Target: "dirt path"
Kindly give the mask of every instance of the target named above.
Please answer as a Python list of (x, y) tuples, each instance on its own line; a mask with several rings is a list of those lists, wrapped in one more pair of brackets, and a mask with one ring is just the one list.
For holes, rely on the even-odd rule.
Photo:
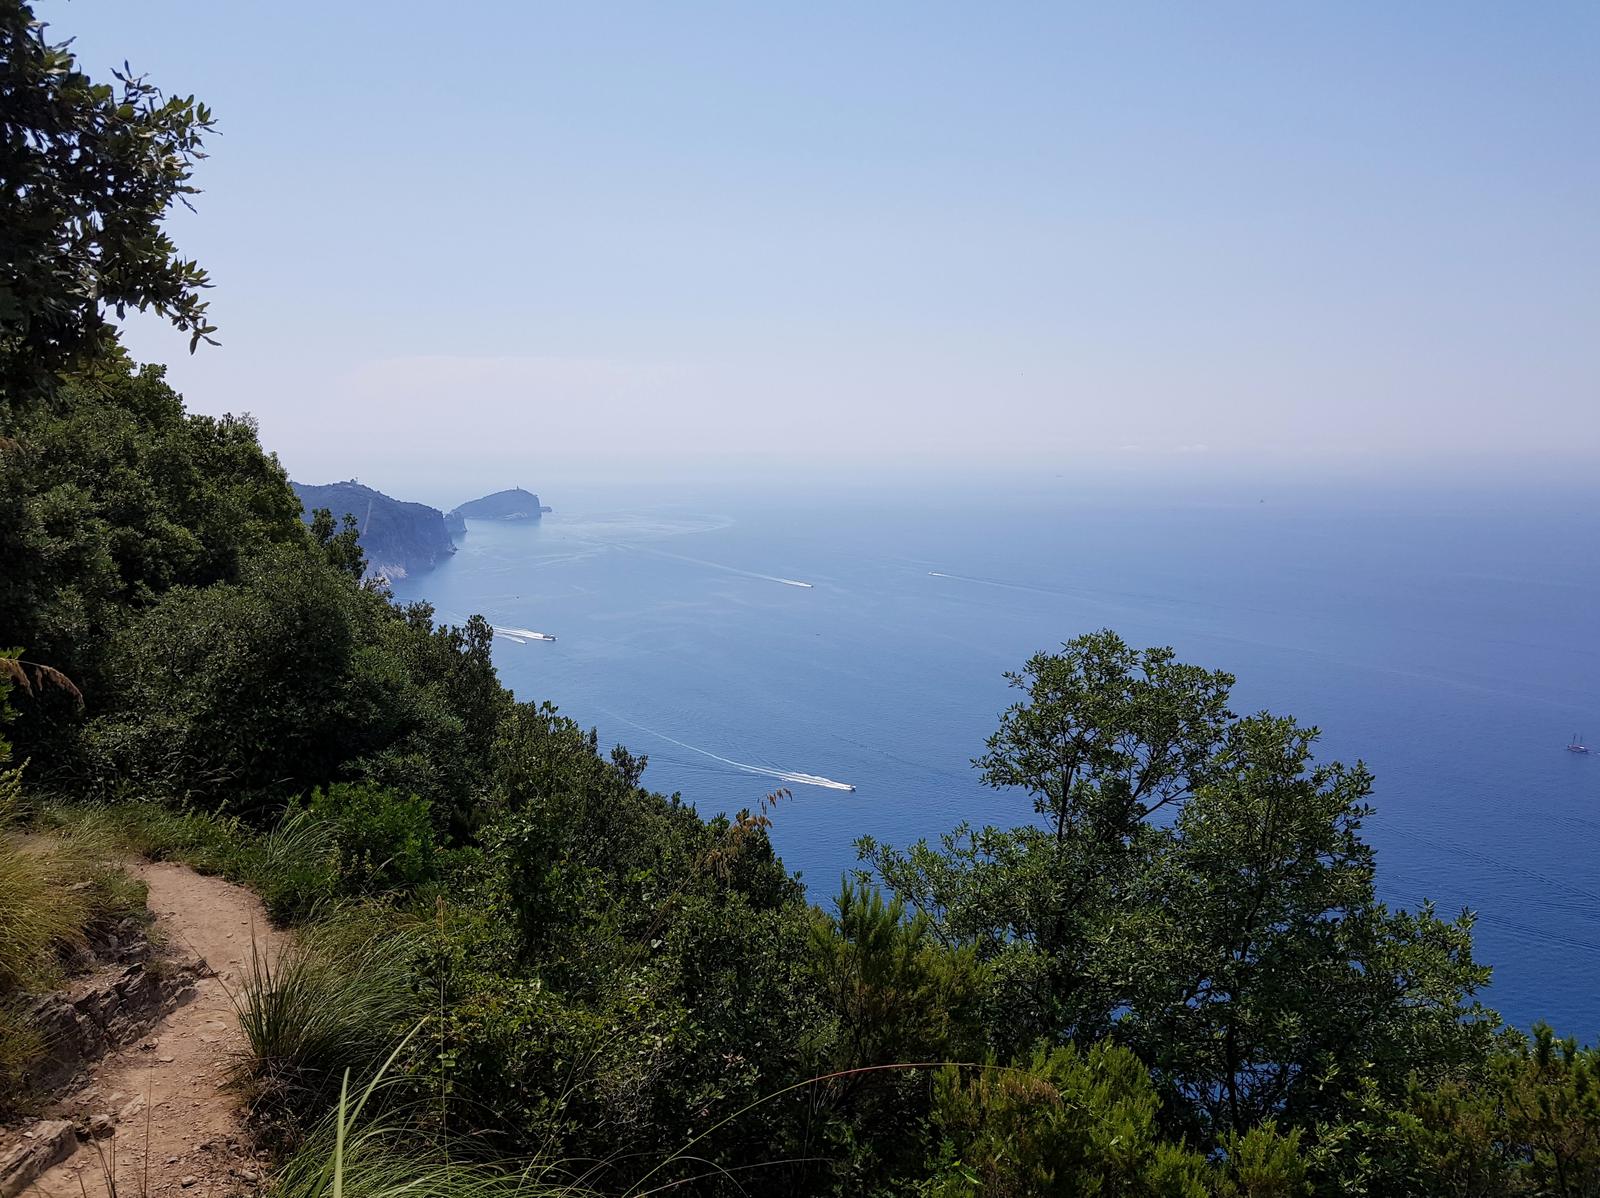
[(245, 1047), (231, 998), (250, 969), (252, 941), (262, 953), (276, 951), (277, 941), (258, 898), (240, 886), (170, 863), (148, 863), (133, 868), (149, 885), (149, 906), (156, 916), (156, 932), (179, 956), (201, 956), (215, 974), (198, 981), (199, 999), (177, 1009), (136, 1043), (104, 1059), (94, 1070), (91, 1082), (63, 1105), (85, 1116), (101, 1111), (117, 1117), (115, 1135), (79, 1147), (72, 1156), (45, 1172), (26, 1193), (57, 1198), (106, 1198), (106, 1169), (114, 1165), (119, 1195), (185, 1194), (189, 1198), (213, 1198), (258, 1188), (263, 1166), (248, 1154), (237, 1096), (223, 1087), (230, 1061)]

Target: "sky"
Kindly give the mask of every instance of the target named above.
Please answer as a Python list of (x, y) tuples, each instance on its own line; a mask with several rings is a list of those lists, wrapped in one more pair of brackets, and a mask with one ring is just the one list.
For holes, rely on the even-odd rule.
[(294, 477), (315, 482), (355, 476), (391, 491), (736, 467), (747, 471), (1118, 462), (1145, 469), (1198, 460), (1600, 463), (1600, 5), (1589, 3), (1090, 4), (345, 2), (293, 9), (247, 0), (204, 6), (161, 0), (38, 0), (35, 11), (75, 43), (91, 74), (127, 60), (164, 88), (208, 101), (222, 128), (198, 174), (197, 212), (172, 218), (178, 244), (211, 270), (221, 346), (190, 357), (181, 334), (137, 322), (126, 337), (141, 360), (164, 361), (194, 411), (250, 411)]

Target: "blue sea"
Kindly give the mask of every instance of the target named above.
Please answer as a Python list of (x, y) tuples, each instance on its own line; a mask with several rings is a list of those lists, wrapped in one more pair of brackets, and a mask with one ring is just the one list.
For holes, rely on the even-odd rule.
[[(398, 599), (428, 599), (450, 623), (479, 612), (504, 631), (494, 650), (502, 678), (523, 699), (548, 699), (603, 738), (649, 755), (646, 783), (692, 801), (704, 815), (747, 807), (781, 786), (793, 792), (775, 813), (775, 844), (819, 903), (831, 899), (863, 833), (900, 845), (968, 821), (1009, 825), (1028, 818), (1026, 798), (983, 788), (971, 763), (1010, 697), (1001, 673), (1083, 631), (1110, 626), (1136, 644), (1172, 644), (1184, 659), (1236, 673), (1235, 710), (1273, 709), (1321, 726), (1323, 757), (1365, 761), (1378, 778), (1368, 835), (1378, 849), (1380, 894), (1395, 905), (1433, 898), (1442, 914), (1477, 911), (1477, 955), (1496, 969), (1488, 1000), (1519, 1026), (1544, 1017), (1565, 1034), (1600, 1038), (1600, 557), (1600, 495), (1472, 485), (1140, 485), (1127, 480), (1101, 485), (1048, 482), (1014, 490), (926, 484), (866, 489), (793, 487), (545, 492), (554, 511), (537, 524), (473, 523), (452, 561), (394, 587)], [(1583, 731), (1596, 751), (1585, 757), (1564, 750)]]

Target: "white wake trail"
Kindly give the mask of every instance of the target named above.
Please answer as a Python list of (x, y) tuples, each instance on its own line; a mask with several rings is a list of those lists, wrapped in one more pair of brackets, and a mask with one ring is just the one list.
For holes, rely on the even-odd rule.
[(629, 546), (636, 551), (660, 557), (684, 562), (737, 575), (799, 588), (814, 589), (814, 583), (761, 573), (689, 556), (637, 546)]
[(795, 785), (805, 785), (850, 792), (856, 791), (854, 785), (817, 775), (795, 771), (769, 768), (736, 761), (683, 742), (666, 734), (612, 714), (617, 718), (642, 732), (652, 735), (687, 750), (748, 773), (770, 777)]

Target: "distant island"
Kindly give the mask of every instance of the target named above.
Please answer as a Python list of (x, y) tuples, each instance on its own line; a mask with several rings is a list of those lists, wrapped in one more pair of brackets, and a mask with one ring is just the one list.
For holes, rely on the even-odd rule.
[(339, 521), (348, 513), (358, 522), (360, 543), (367, 558), (369, 575), (396, 579), (430, 569), (455, 552), (449, 525), (440, 510), (423, 504), (398, 500), (352, 480), (322, 485), (289, 483), (302, 505), (302, 519), (309, 524), (315, 509), (328, 508)]
[(444, 518), (452, 536), (465, 535), (465, 519), (512, 521), (539, 520), (543, 514), (551, 510), (548, 506), (542, 505), (538, 495), (518, 487), (496, 492), (462, 504), (447, 514)]

